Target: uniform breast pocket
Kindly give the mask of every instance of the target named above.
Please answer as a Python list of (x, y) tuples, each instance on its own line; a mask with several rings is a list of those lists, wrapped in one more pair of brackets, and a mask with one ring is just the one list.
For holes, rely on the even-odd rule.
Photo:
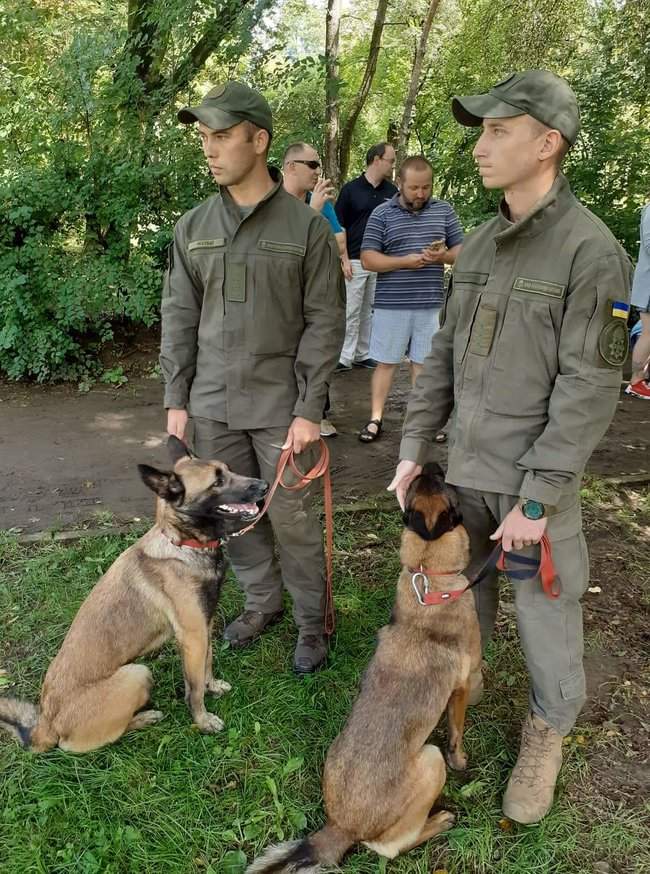
[[(204, 291), (198, 337), (201, 346), (207, 345), (223, 349), (223, 333), (224, 309), (223, 291), (225, 270), (224, 264), (225, 252), (225, 241), (210, 241), (221, 245), (203, 246), (192, 249), (192, 243), (189, 248), (191, 263), (200, 275)], [(204, 243), (209, 241), (199, 241)]]
[(493, 413), (517, 417), (542, 416), (547, 412), (548, 402), (558, 370), (559, 323), (556, 329), (550, 302), (546, 300), (523, 296), (510, 296), (497, 341), (487, 387), (486, 408)]
[(258, 355), (281, 354), (295, 354), (304, 329), (302, 277), (302, 264), (305, 248), (299, 244), (261, 240), (258, 245), (260, 252), (255, 256), (252, 280), (252, 321), (249, 332), (252, 353)]
[[(466, 272), (458, 273), (454, 272), (451, 293), (455, 299), (455, 304), (457, 311), (456, 327), (453, 344), (455, 368), (458, 372), (465, 360), (474, 324), (484, 288), (488, 278), (488, 273)], [(446, 303), (451, 305), (451, 300)]]

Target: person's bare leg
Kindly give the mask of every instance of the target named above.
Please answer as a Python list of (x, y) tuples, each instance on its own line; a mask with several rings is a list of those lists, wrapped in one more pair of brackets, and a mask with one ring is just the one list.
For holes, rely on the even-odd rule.
[(417, 379), (422, 370), (423, 365), (414, 362), (410, 362), (411, 382), (413, 388)]
[[(397, 364), (390, 364), (378, 363), (372, 374), (371, 383), (371, 419), (382, 419), (384, 407), (393, 381), (395, 371), (398, 366)], [(370, 425), (369, 430), (372, 434), (377, 432), (377, 425)]]
[(637, 382), (646, 378), (645, 368), (650, 357), (650, 313), (641, 313), (640, 315), (642, 326), (642, 330), (641, 334), (638, 338), (633, 350), (631, 383)]

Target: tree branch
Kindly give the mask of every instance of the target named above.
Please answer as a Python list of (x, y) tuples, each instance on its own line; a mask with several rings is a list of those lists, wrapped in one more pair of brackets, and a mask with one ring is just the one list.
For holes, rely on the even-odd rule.
[(414, 60), (401, 123), (398, 136), (397, 149), (397, 166), (401, 164), (405, 156), (409, 135), (409, 129), (422, 74), (422, 70), (427, 43), (432, 24), (439, 7), (441, 0), (430, 0), (426, 16), (423, 22), (421, 34), (415, 51)]
[(388, 0), (379, 0), (376, 13), (366, 66), (361, 85), (353, 102), (347, 119), (343, 127), (339, 148), (339, 170), (342, 180), (347, 175), (352, 139), (357, 120), (366, 102), (376, 71), (382, 36), (388, 5)]

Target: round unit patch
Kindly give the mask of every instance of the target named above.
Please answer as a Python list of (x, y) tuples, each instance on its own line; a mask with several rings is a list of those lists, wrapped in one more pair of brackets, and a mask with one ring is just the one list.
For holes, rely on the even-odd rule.
[(623, 365), (627, 357), (629, 345), (629, 339), (627, 327), (627, 323), (618, 318), (614, 318), (607, 322), (601, 330), (598, 340), (598, 348), (601, 358), (608, 364), (612, 366), (618, 367)]
[(221, 84), (212, 88), (208, 93), (204, 99), (215, 99), (221, 97), (225, 93), (226, 89), (226, 84)]

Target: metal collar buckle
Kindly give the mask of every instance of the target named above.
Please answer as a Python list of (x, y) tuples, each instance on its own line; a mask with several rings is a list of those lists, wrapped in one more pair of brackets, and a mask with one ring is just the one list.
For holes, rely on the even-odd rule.
[[(411, 574), (411, 582), (419, 604), (426, 607), (426, 603), (423, 597), (429, 595), (429, 578), (423, 571), (417, 571)], [(418, 584), (418, 578), (421, 577), (423, 581), (423, 593), (421, 593)]]

